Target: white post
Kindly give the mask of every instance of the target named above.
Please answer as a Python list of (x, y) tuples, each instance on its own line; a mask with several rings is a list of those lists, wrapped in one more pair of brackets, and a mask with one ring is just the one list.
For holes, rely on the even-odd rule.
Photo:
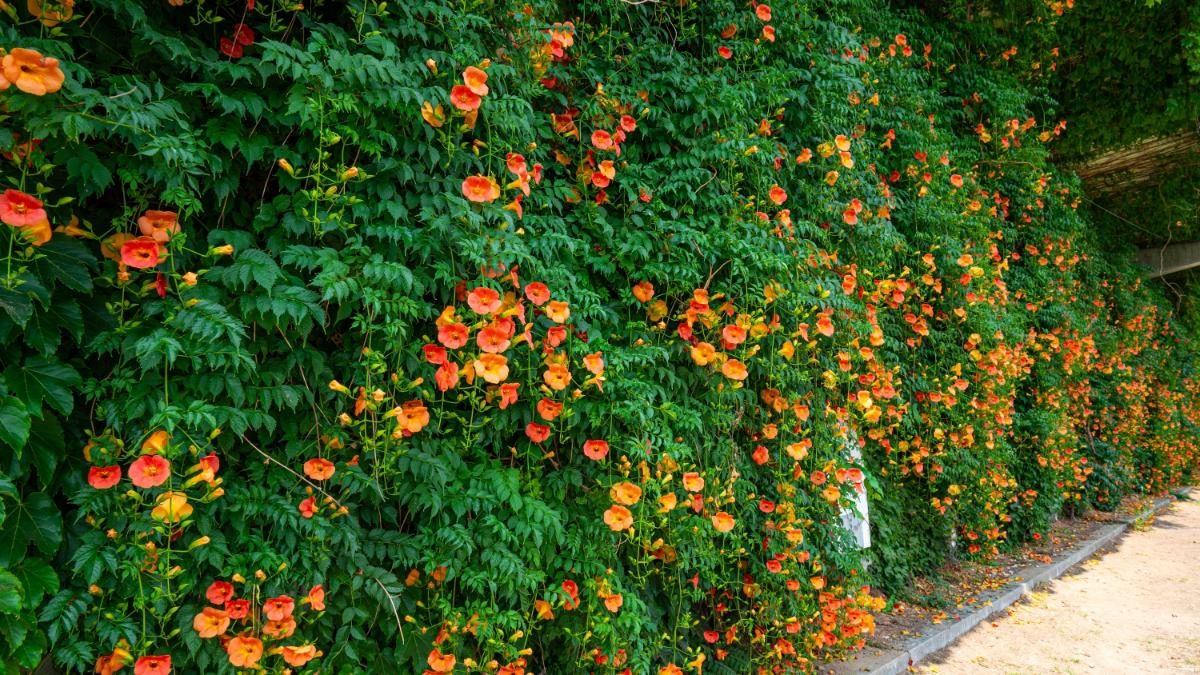
[[(840, 515), (843, 527), (851, 533), (859, 548), (869, 548), (871, 544), (869, 518), (869, 506), (866, 492), (865, 484), (857, 484), (854, 493), (854, 509), (843, 508)], [(856, 462), (862, 458), (856, 434), (851, 430), (846, 438), (845, 447), (847, 458)]]

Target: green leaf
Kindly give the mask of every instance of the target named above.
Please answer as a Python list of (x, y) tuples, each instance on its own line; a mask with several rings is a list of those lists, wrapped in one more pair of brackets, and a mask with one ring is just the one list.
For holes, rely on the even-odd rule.
[(17, 290), (10, 290), (0, 285), (0, 307), (9, 317), (15, 323), (19, 326), (24, 326), (32, 314), (33, 306), (28, 294)]
[(23, 606), (25, 598), (25, 591), (19, 579), (8, 570), (0, 568), (0, 612), (8, 614), (18, 613)]
[(41, 558), (29, 557), (12, 571), (21, 582), (26, 594), (26, 606), (35, 607), (39, 605), (45, 595), (52, 595), (58, 593), (60, 586), (60, 580), (51, 565)]
[(11, 566), (20, 561), (24, 556), (28, 545), (32, 542), (44, 555), (51, 555), (56, 552), (62, 541), (63, 533), (63, 523), (58, 509), (46, 493), (32, 493), (23, 501), (16, 503), (9, 516), (0, 528), (0, 565)]
[(30, 630), (30, 624), (23, 616), (17, 615), (0, 614), (0, 635), (3, 635), (8, 644), (10, 651), (18, 649), (24, 642)]
[(27, 635), (21, 646), (13, 651), (12, 658), (19, 666), (30, 670), (37, 667), (42, 660), (48, 647), (47, 636), (39, 630), (34, 630)]
[(31, 419), (27, 409), (23, 401), (11, 395), (7, 395), (0, 399), (0, 440), (16, 451), (18, 459), (29, 436)]
[(35, 421), (32, 425), (27, 447), (29, 456), (36, 467), (43, 486), (49, 486), (60, 458), (64, 456), (65, 446), (64, 433), (60, 423), (54, 415), (45, 412), (42, 419)]
[(39, 248), (40, 257), (35, 264), (38, 275), (46, 283), (57, 283), (79, 292), (90, 293), (92, 289), (92, 274), (96, 267), (96, 260), (82, 243), (72, 238), (59, 236)]
[(47, 354), (56, 352), (60, 346), (63, 333), (71, 335), (77, 344), (81, 341), (83, 329), (83, 320), (80, 306), (73, 299), (61, 297), (65, 294), (60, 292), (56, 294), (49, 308), (44, 312), (35, 312), (22, 334), (26, 343), (38, 353)]
[(43, 356), (35, 356), (26, 360), (24, 364), (14, 363), (4, 372), (12, 393), (22, 398), (31, 413), (41, 414), (43, 401), (48, 401), (57, 410), (64, 415), (69, 415), (73, 408), (73, 400), (72, 389), (80, 386), (82, 382), (80, 375), (70, 366)]

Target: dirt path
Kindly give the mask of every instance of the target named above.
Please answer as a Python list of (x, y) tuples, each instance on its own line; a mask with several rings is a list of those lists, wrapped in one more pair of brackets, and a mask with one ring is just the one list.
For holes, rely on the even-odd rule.
[(999, 617), (980, 626), (918, 667), (916, 672), (949, 675), (984, 673), (1027, 675), (1080, 673), (1156, 675), (1200, 674), (1200, 501), (1180, 502), (1158, 517), (1149, 531), (1127, 533), (1101, 557), (1092, 558)]

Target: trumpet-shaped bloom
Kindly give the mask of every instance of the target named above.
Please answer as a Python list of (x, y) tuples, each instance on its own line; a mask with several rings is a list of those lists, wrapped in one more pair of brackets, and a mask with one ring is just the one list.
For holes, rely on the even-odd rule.
[(147, 210), (137, 221), (140, 232), (145, 236), (149, 236), (157, 242), (166, 243), (172, 236), (180, 231), (180, 227), (178, 223), (178, 213), (170, 211)]
[(92, 467), (89, 469), (88, 478), (89, 485), (96, 489), (107, 489), (113, 487), (120, 481), (122, 473), (120, 466), (111, 466), (109, 467)]
[(131, 267), (141, 269), (151, 268), (158, 265), (161, 261), (161, 246), (151, 237), (144, 236), (123, 242), (120, 250), (121, 262)]
[(227, 601), (232, 600), (234, 593), (233, 585), (228, 582), (218, 580), (213, 582), (206, 591), (206, 597), (210, 603), (219, 606), (225, 605)]
[(466, 112), (471, 112), (476, 110), (480, 107), (482, 100), (480, 96), (474, 92), (466, 85), (456, 85), (451, 89), (450, 100), (452, 105), (459, 110)]
[(224, 634), (230, 623), (230, 619), (226, 611), (206, 606), (201, 612), (195, 615), (193, 622), (193, 628), (201, 638), (213, 638)]
[(161, 656), (143, 656), (136, 661), (134, 668), (134, 675), (170, 675), (172, 666), (170, 655), (163, 655)]
[(479, 96), (486, 96), (489, 92), (489, 88), (486, 83), (488, 79), (487, 73), (483, 70), (474, 66), (471, 66), (466, 68), (462, 74), (462, 77), (466, 87), (473, 93)]
[(588, 458), (598, 462), (606, 457), (609, 451), (609, 445), (607, 441), (601, 440), (587, 440), (583, 446), (583, 452)]
[(614, 531), (622, 531), (627, 529), (632, 526), (632, 514), (625, 506), (614, 505), (604, 512), (603, 519), (606, 525)]
[(176, 523), (189, 517), (194, 510), (185, 493), (173, 491), (167, 491), (158, 496), (155, 506), (150, 513), (154, 519), (167, 523)]
[(230, 663), (236, 667), (247, 668), (254, 668), (261, 659), (263, 654), (263, 643), (259, 639), (248, 636), (237, 636), (225, 644)]
[(0, 63), (6, 88), (9, 83), (21, 91), (32, 95), (41, 96), (59, 91), (65, 80), (65, 75), (59, 67), (59, 61), (53, 58), (45, 57), (35, 50), (15, 48), (5, 55)]
[(166, 459), (158, 455), (143, 455), (134, 461), (129, 468), (129, 476), (134, 485), (141, 488), (152, 488), (165, 482), (170, 475), (170, 464)]
[(322, 458), (314, 458), (305, 462), (304, 467), (304, 471), (307, 476), (313, 480), (324, 481), (331, 477), (335, 471), (335, 465), (329, 460)]
[(43, 202), (32, 196), (17, 190), (7, 189), (0, 198), (0, 221), (15, 227), (22, 227), (31, 226), (47, 220), (47, 214), (43, 207)]

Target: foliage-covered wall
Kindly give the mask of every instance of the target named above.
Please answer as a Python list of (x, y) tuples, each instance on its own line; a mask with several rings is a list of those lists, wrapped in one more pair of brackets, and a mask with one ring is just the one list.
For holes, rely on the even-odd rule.
[[(1098, 256), (1071, 180), (1048, 165), (1048, 148), (1062, 131), (1028, 62), (997, 52), (962, 50), (962, 29), (872, 0), (811, 3), (651, 2), (165, 2), (33, 0), (8, 7), (3, 32), (3, 284), (0, 288), (0, 647), (11, 672), (50, 660), (62, 671), (268, 672), (707, 673), (790, 672), (863, 642), (882, 603), (872, 585), (896, 590), (949, 555), (984, 556), (1043, 533), (1053, 515), (1186, 481), (1198, 462), (1194, 347), (1133, 269)], [(870, 498), (875, 538), (868, 575), (840, 520), (860, 491)], [(1064, 7), (1037, 5), (1048, 21)]]

